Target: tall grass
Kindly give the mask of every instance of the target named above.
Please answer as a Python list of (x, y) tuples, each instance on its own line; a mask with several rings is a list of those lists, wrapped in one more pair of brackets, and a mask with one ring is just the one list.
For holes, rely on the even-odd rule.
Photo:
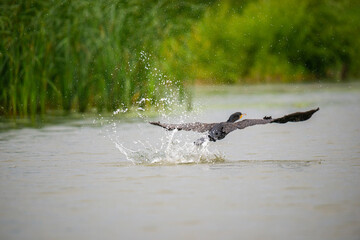
[(92, 109), (112, 111), (121, 106), (127, 107), (136, 104), (137, 100), (144, 97), (161, 98), (162, 96), (155, 91), (155, 86), (165, 88), (169, 86), (161, 86), (161, 79), (153, 77), (150, 69), (145, 69), (145, 62), (140, 52), (150, 53), (152, 57), (146, 60), (154, 67), (160, 64), (158, 50), (164, 37), (175, 36), (185, 31), (193, 19), (197, 17), (207, 6), (199, 1), (192, 3), (188, 1), (175, 2), (162, 0), (158, 1), (147, 1), (135, 0), (131, 1), (111, 0), (100, 1), (84, 0), (71, 1), (67, 0), (56, 1), (38, 0), (21, 1), (3, 0), (0, 5), (0, 115), (26, 117), (44, 113), (49, 110), (56, 110), (61, 109), (67, 112), (74, 110), (82, 112)]
[[(199, 79), (206, 83), (271, 82), (286, 82), (307, 81), (317, 79), (333, 79), (342, 80), (360, 76), (360, 63), (359, 59), (360, 49), (360, 2), (354, 0), (340, 1), (332, 0), (328, 1), (322, 0), (318, 1), (308, 0), (301, 1), (289, 0), (255, 0), (242, 2), (222, 1), (207, 9), (205, 14), (193, 27), (191, 32), (185, 36), (168, 39), (164, 42), (163, 55), (167, 57), (168, 62), (166, 67), (180, 77), (182, 73), (187, 73), (187, 78), (194, 79)], [(182, 70), (178, 74), (178, 69)]]

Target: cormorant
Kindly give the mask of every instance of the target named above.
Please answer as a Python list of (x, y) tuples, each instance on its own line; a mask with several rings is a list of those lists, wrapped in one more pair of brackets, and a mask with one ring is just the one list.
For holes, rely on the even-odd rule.
[[(207, 136), (209, 140), (214, 142), (223, 139), (228, 134), (233, 131), (237, 129), (243, 129), (247, 127), (262, 124), (274, 123), (278, 123), (283, 124), (289, 122), (298, 122), (308, 120), (313, 114), (319, 110), (319, 108), (307, 111), (292, 113), (279, 118), (274, 119), (270, 116), (266, 116), (262, 119), (247, 119), (240, 121), (238, 121), (242, 116), (247, 115), (240, 112), (233, 113), (226, 122), (214, 123), (203, 123), (197, 122), (193, 123), (173, 124), (169, 124), (157, 122), (148, 122), (151, 124), (162, 127), (168, 130), (175, 130), (194, 131), (202, 133), (204, 132), (208, 132)], [(201, 145), (205, 140), (204, 136), (195, 142), (196, 145)]]

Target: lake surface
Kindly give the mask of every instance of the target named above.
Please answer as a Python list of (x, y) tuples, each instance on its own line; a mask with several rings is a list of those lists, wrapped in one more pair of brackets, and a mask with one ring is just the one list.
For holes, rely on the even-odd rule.
[(360, 239), (360, 85), (351, 83), (342, 85), (305, 85), (238, 87), (202, 87), (194, 91), (195, 111), (159, 119), (174, 122), (178, 120), (213, 122), (226, 120), (231, 113), (238, 111), (246, 113), (248, 118), (261, 118), (267, 114), (276, 117), (293, 112), (320, 107), (319, 111), (307, 122), (256, 126), (232, 132), (224, 140), (209, 144), (200, 150), (191, 145), (201, 134), (182, 132), (169, 133), (158, 127), (145, 123), (149, 118), (122, 119), (120, 115), (103, 119), (99, 117), (66, 122), (37, 129), (29, 128), (7, 130), (0, 133), (0, 239), (269, 239)]

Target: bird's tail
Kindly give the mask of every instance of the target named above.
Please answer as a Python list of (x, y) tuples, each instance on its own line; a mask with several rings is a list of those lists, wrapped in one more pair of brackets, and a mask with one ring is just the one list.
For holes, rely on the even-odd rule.
[(298, 112), (283, 116), (284, 117), (277, 118), (271, 121), (271, 123), (281, 123), (281, 124), (289, 122), (298, 122), (308, 120), (313, 114), (319, 110), (319, 108), (311, 110), (304, 112)]

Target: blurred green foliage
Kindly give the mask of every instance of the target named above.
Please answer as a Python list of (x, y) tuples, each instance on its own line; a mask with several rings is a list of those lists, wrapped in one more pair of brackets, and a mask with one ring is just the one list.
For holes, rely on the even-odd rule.
[(195, 23), (189, 34), (177, 38), (167, 39), (164, 44), (163, 54), (167, 57), (167, 69), (183, 78), (183, 73), (187, 73), (187, 78), (200, 80), (204, 83), (230, 83), (245, 82), (249, 83), (266, 82), (297, 82), (317, 79), (340, 80), (359, 77), (360, 71), (360, 63), (359, 59), (360, 49), (360, 2), (353, 0), (338, 1), (332, 0), (306, 0), (302, 1), (290, 0), (260, 0), (243, 2), (223, 1), (208, 8), (202, 19)]
[[(43, 0), (15, 1), (3, 0), (0, 5), (0, 115), (13, 116), (31, 116), (51, 110), (77, 111), (82, 112), (92, 109), (112, 111), (120, 107), (132, 107), (142, 98), (159, 99), (165, 93), (164, 89), (172, 87), (183, 94), (185, 81), (192, 82), (196, 80), (206, 83), (271, 82), (297, 82), (318, 79), (338, 79), (357, 78), (360, 74), (360, 31), (359, 2), (354, 0), (334, 1), (316, 0), (275, 0), (216, 1), (189, 0), (185, 1), (153, 0), (106, 0), (102, 1), (82, 0), (61, 0), (57, 1)], [(177, 81), (166, 81), (157, 74), (160, 68), (162, 75), (174, 76)]]

